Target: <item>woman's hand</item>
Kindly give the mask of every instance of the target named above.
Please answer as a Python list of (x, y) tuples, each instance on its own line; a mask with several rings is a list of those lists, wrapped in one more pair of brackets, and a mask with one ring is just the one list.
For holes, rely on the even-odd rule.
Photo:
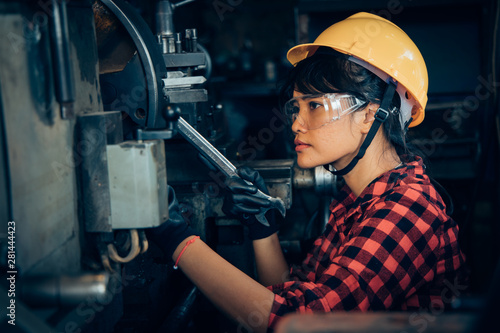
[[(241, 178), (235, 177), (228, 178), (226, 181), (227, 190), (222, 209), (227, 216), (234, 217), (240, 220), (241, 223), (249, 227), (249, 237), (253, 240), (265, 238), (273, 234), (278, 231), (278, 226), (275, 219), (275, 214), (274, 210), (270, 210), (266, 213), (266, 217), (270, 225), (269, 227), (265, 226), (256, 220), (255, 214), (259, 213), (261, 208), (267, 208), (271, 205), (270, 201), (255, 196), (258, 190), (268, 194), (268, 190), (262, 177), (256, 170), (248, 167), (242, 167), (236, 170)], [(253, 183), (249, 185), (245, 180)]]

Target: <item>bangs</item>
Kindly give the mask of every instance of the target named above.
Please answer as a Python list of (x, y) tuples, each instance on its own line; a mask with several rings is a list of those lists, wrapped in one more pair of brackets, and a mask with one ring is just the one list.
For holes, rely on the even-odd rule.
[(316, 54), (297, 63), (295, 67), (291, 68), (286, 78), (281, 86), (279, 96), (281, 105), (293, 97), (294, 90), (304, 94), (348, 93), (364, 101), (368, 100), (366, 96), (360, 92), (359, 86), (365, 83), (356, 78), (358, 67), (364, 70), (362, 67), (347, 60), (331, 54)]
[(297, 81), (295, 83), (294, 90), (299, 92), (303, 94), (316, 94), (333, 93), (340, 92), (340, 90), (336, 89), (333, 85), (328, 82), (324, 76), (316, 75), (320, 77), (313, 78), (309, 78), (313, 75), (308, 75), (310, 73), (303, 73), (307, 75), (299, 76)]

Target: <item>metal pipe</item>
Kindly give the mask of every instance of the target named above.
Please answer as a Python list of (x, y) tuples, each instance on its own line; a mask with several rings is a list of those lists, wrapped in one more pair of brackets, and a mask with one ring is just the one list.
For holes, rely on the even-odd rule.
[(185, 40), (185, 48), (186, 52), (193, 52), (192, 48), (192, 44), (191, 40), (192, 36), (192, 29), (185, 29), (185, 36), (184, 34)]
[(181, 33), (176, 33), (175, 38), (175, 52), (177, 53), (181, 53), (182, 51), (182, 38)]
[(195, 306), (195, 302), (199, 293), (197, 287), (193, 286), (182, 299), (170, 313), (162, 325), (158, 332), (170, 332), (168, 333), (184, 332), (189, 320), (192, 315), (194, 311)]
[(198, 41), (197, 33), (197, 29), (191, 29), (191, 52), (197, 52), (198, 46), (198, 44), (197, 39)]
[(314, 169), (315, 189), (316, 193), (326, 195), (334, 195), (336, 192), (336, 183), (337, 177), (322, 166), (319, 166)]
[(304, 169), (297, 167), (299, 166), (294, 166), (293, 175), (293, 185), (295, 188), (304, 189), (313, 188), (315, 185), (313, 170), (314, 169)]
[(174, 29), (173, 20), (173, 5), (168, 1), (160, 1), (157, 3), (156, 20), (156, 27), (157, 35), (161, 44), (162, 49), (162, 53), (166, 54), (171, 53), (175, 53)]
[(173, 6), (170, 1), (166, 1), (162, 0), (163, 1), (158, 1), (157, 5), (156, 18), (156, 31), (157, 35), (174, 35), (173, 16)]
[(336, 192), (336, 176), (327, 170), (323, 166), (319, 166), (313, 169), (302, 169), (297, 166), (294, 166), (293, 181), (293, 185), (295, 188), (304, 189), (314, 188), (315, 192), (322, 195), (333, 196)]
[(76, 305), (89, 299), (102, 299), (106, 292), (109, 279), (108, 273), (100, 273), (98, 274), (86, 273), (81, 275), (71, 276), (34, 276), (24, 277), (20, 281), (21, 299), (27, 304), (31, 306), (51, 306)]
[(71, 58), (70, 57), (69, 33), (67, 13), (65, 0), (52, 0), (52, 11), (50, 27), (53, 53), (54, 68), (56, 81), (56, 97), (61, 107), (61, 117), (64, 119), (70, 119), (74, 117), (73, 104), (75, 100), (75, 89)]

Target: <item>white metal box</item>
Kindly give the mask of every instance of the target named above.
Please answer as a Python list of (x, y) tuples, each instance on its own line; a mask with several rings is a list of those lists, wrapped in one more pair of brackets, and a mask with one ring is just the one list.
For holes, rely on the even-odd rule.
[(163, 140), (140, 141), (127, 141), (117, 145), (107, 145), (111, 207), (112, 229), (127, 229), (148, 228), (158, 226), (168, 219), (168, 207), (166, 166), (164, 144)]

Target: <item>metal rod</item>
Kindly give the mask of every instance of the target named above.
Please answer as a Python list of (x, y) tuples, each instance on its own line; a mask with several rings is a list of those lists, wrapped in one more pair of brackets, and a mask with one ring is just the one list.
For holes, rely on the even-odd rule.
[(65, 0), (52, 0), (52, 12), (50, 24), (51, 35), (56, 86), (56, 97), (61, 106), (61, 117), (64, 119), (71, 119), (74, 115), (73, 104), (75, 100), (75, 91), (74, 78), (72, 68), (72, 63), (70, 57), (69, 33), (67, 13)]
[(156, 18), (156, 33), (159, 35), (174, 35), (173, 14), (173, 5), (168, 1), (158, 1), (157, 5)]
[(194, 0), (184, 0), (172, 5), (174, 9), (190, 3), (196, 1)]
[(181, 117), (178, 118), (177, 124), (179, 132), (183, 135), (183, 137), (203, 154), (210, 161), (214, 163), (219, 169), (222, 172), (228, 177), (232, 177), (234, 176), (239, 177), (236, 172), (236, 167), (224, 156), (209, 142), (190, 125), (186, 120)]
[(185, 332), (189, 320), (193, 314), (199, 292), (196, 286), (193, 286), (182, 299), (170, 313), (158, 332), (169, 332), (167, 333)]
[(106, 273), (98, 274), (83, 274), (75, 276), (36, 276), (24, 277), (20, 286), (22, 299), (26, 304), (34, 306), (48, 306), (71, 305), (78, 304), (89, 299), (98, 299), (103, 297), (107, 291), (107, 284), (110, 276)]
[[(236, 171), (236, 167), (210, 143), (187, 122), (181, 117), (178, 118), (177, 124), (179, 132), (206, 158), (211, 162), (227, 177), (240, 177)], [(271, 206), (267, 207), (261, 207), (260, 212), (254, 216), (257, 220), (266, 226), (270, 226), (265, 214), (270, 208), (276, 208), (284, 218), (286, 211), (284, 203), (280, 198), (274, 198), (258, 189), (254, 196), (264, 199), (269, 200)], [(245, 179), (243, 180), (249, 184), (253, 184)]]

